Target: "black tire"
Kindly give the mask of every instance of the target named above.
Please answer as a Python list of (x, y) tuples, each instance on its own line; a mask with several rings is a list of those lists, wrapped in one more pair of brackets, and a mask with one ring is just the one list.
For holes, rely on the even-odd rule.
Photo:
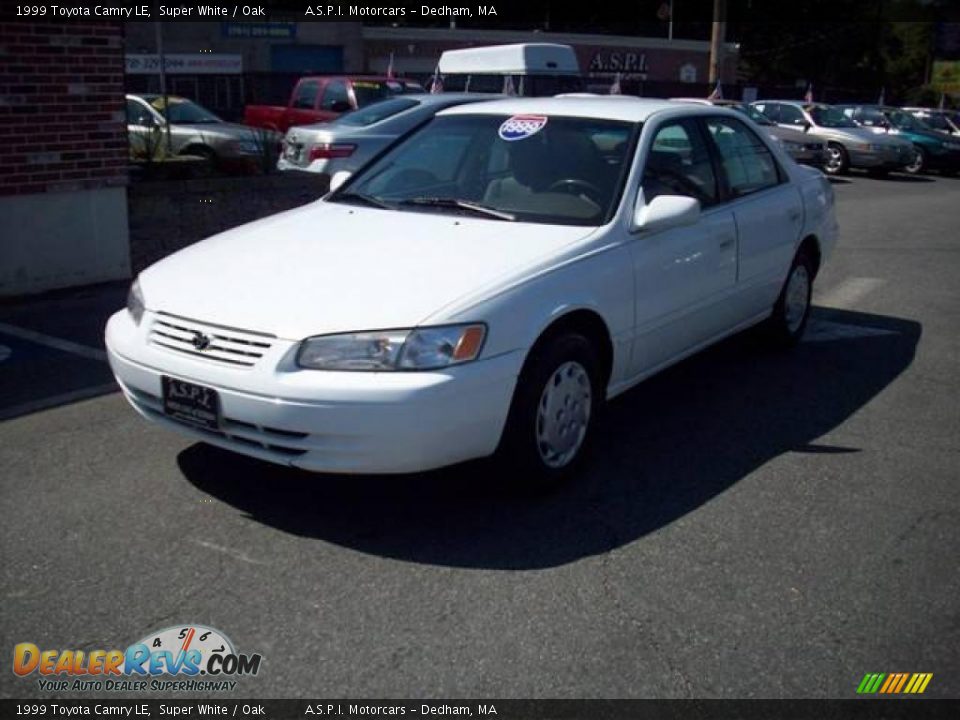
[(841, 175), (846, 174), (850, 167), (849, 156), (845, 148), (841, 144), (832, 142), (827, 146), (827, 157), (823, 166), (824, 172), (829, 175)]
[(923, 173), (927, 167), (927, 155), (925, 150), (919, 146), (915, 146), (916, 155), (914, 161), (903, 168), (908, 174), (917, 175)]
[[(810, 315), (813, 284), (815, 276), (815, 263), (805, 248), (801, 248), (795, 256), (771, 315), (766, 324), (768, 336), (776, 347), (789, 349), (797, 345), (803, 337)], [(794, 286), (793, 282), (802, 282), (794, 276), (801, 273), (806, 275), (805, 290), (802, 294), (799, 288)], [(805, 296), (802, 312), (798, 317), (795, 292)]]
[(193, 146), (184, 150), (181, 154), (202, 158), (204, 162), (201, 167), (197, 168), (195, 175), (199, 177), (208, 177), (214, 174), (218, 168), (218, 157), (216, 153), (212, 148), (205, 146)]
[[(522, 491), (543, 492), (555, 489), (579, 473), (588, 454), (592, 431), (603, 403), (604, 392), (600, 380), (601, 375), (598, 354), (590, 340), (576, 332), (565, 332), (540, 340), (530, 354), (519, 377), (506, 424), (495, 459), (502, 470), (509, 476), (511, 484)], [(567, 400), (557, 413), (561, 414), (571, 407), (567, 428), (576, 425), (569, 438), (580, 437), (579, 420), (584, 405), (576, 406), (577, 401), (584, 402), (584, 396), (576, 396), (581, 387), (588, 391), (582, 437), (567, 459), (563, 453), (551, 454), (554, 448), (540, 439), (543, 431), (541, 403), (547, 399), (547, 382), (562, 390), (573, 382), (574, 400)], [(565, 443), (571, 439), (556, 437)], [(558, 375), (564, 376), (558, 383)]]

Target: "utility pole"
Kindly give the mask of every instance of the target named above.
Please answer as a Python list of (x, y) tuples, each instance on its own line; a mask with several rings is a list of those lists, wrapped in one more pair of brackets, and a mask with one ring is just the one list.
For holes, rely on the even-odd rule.
[(165, 119), (165, 132), (166, 154), (172, 156), (172, 146), (169, 115), (168, 97), (166, 83), (165, 56), (163, 48), (162, 33), (162, 25), (160, 21), (155, 22), (156, 43), (159, 65), (159, 71), (160, 89), (162, 97), (163, 107), (163, 115)]
[(709, 83), (714, 86), (719, 78), (722, 61), (722, 53), (726, 27), (726, 0), (714, 0), (713, 7), (713, 17), (709, 65)]

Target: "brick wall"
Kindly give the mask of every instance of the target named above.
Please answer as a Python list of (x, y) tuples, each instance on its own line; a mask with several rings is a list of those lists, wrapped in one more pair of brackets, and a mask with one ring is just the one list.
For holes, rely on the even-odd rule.
[(125, 125), (123, 35), (121, 22), (102, 22), (85, 24), (4, 22), (0, 24), (0, 196), (86, 190), (127, 184), (128, 149)]

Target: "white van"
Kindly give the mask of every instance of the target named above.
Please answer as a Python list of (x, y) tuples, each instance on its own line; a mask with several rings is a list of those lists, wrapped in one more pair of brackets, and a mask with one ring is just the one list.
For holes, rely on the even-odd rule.
[(549, 96), (583, 90), (584, 84), (576, 54), (570, 45), (543, 43), (524, 43), (449, 50), (442, 53), (439, 63), (439, 71), (442, 76), (445, 91), (504, 93), (508, 82), (512, 82), (516, 95), (533, 96)]

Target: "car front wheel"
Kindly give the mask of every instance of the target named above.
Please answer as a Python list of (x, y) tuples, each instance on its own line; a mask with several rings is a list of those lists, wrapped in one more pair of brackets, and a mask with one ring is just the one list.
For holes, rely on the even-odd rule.
[(534, 348), (519, 378), (498, 455), (501, 464), (521, 487), (533, 490), (546, 490), (555, 487), (571, 477), (581, 468), (602, 396), (597, 353), (589, 340), (579, 333), (569, 332), (548, 339)]
[(914, 160), (903, 169), (910, 174), (921, 174), (926, 168), (927, 162), (926, 153), (921, 147), (917, 146), (915, 150)]

